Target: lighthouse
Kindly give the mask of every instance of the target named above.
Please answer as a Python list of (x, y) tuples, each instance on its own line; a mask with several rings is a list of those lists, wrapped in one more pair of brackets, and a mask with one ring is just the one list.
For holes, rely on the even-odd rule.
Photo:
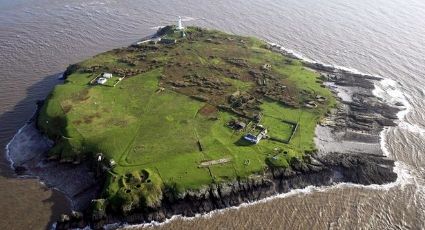
[(184, 27), (182, 25), (182, 20), (180, 16), (179, 17), (177, 25), (177, 30), (184, 30)]
[(179, 17), (177, 24), (176, 32), (179, 32), (181, 37), (183, 38), (186, 37), (186, 32), (185, 34), (184, 28), (182, 24), (182, 20), (180, 16)]

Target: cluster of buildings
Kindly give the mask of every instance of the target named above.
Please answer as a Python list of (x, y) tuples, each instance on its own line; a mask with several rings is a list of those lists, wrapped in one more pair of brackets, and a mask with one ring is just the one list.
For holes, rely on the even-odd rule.
[[(268, 131), (263, 125), (257, 124), (254, 129), (255, 131), (259, 131), (256, 134), (248, 133), (243, 136), (243, 139), (253, 144), (258, 144), (262, 138), (267, 138), (267, 135)], [(244, 122), (235, 120), (231, 120), (228, 124), (229, 127), (235, 130), (240, 131), (245, 129), (248, 125)]]
[[(137, 43), (138, 45), (146, 43), (153, 44), (175, 44), (177, 43), (177, 39), (174, 38), (174, 36), (170, 37), (165, 36), (161, 37), (155, 37), (147, 40), (141, 41)], [(182, 24), (182, 19), (179, 15), (179, 18), (174, 32), (176, 33), (180, 33), (180, 37), (184, 38), (185, 36), (186, 38), (185, 28)]]
[(101, 77), (98, 78), (96, 82), (98, 83), (96, 84), (101, 84), (101, 85), (105, 84), (108, 80), (109, 79), (113, 77), (114, 76), (110, 73), (103, 73)]

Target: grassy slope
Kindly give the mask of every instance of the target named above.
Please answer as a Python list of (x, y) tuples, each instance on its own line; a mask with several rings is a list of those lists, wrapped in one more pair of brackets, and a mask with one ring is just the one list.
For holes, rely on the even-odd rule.
[[(80, 160), (87, 154), (104, 153), (108, 159), (114, 159), (118, 165), (113, 169), (105, 186), (105, 197), (111, 200), (128, 199), (133, 200), (149, 191), (143, 187), (135, 189), (138, 182), (124, 183), (130, 178), (127, 174), (147, 170), (153, 175), (156, 191), (165, 184), (174, 186), (180, 191), (199, 188), (212, 183), (237, 178), (245, 178), (254, 173), (260, 173), (267, 167), (266, 160), (271, 155), (276, 155), (275, 148), (286, 149), (288, 153), (277, 163), (285, 168), (292, 157), (301, 157), (305, 152), (315, 149), (313, 141), (314, 129), (318, 121), (335, 102), (330, 91), (319, 86), (317, 74), (304, 69), (298, 61), (292, 60), (292, 64), (283, 64), (289, 59), (263, 48), (264, 42), (251, 38), (242, 38), (248, 41), (248, 46), (243, 47), (226, 44), (213, 44), (200, 41), (193, 43), (181, 42), (178, 46), (145, 54), (148, 60), (156, 59), (162, 64), (178, 57), (202, 65), (196, 70), (201, 74), (209, 74), (209, 66), (220, 66), (241, 74), (243, 70), (230, 66), (221, 59), (229, 55), (245, 57), (251, 64), (271, 63), (275, 71), (290, 85), (294, 86), (298, 91), (305, 90), (315, 95), (320, 94), (330, 99), (316, 109), (296, 108), (285, 107), (273, 101), (264, 101), (261, 106), (264, 116), (264, 125), (269, 128), (271, 134), (285, 139), (289, 137), (291, 127), (280, 121), (283, 119), (300, 123), (292, 141), (288, 144), (264, 140), (257, 145), (251, 145), (241, 142), (242, 133), (237, 133), (225, 126), (235, 116), (228, 113), (219, 112), (217, 121), (201, 116), (198, 111), (205, 104), (168, 89), (157, 94), (160, 76), (165, 72), (163, 67), (154, 68), (147, 72), (125, 79), (115, 87), (89, 86), (88, 82), (98, 73), (89, 74), (77, 72), (68, 77), (66, 84), (57, 86), (51, 94), (42, 109), (38, 121), (41, 128), (58, 143), (50, 155), (60, 155), (61, 159)], [(114, 50), (80, 63), (82, 67), (98, 65), (123, 68), (128, 66), (122, 63), (117, 56), (122, 56), (124, 51)], [(216, 73), (216, 76), (231, 84), (231, 90), (247, 91), (253, 86), (253, 82), (228, 78), (224, 74)], [(198, 167), (201, 162), (222, 158), (232, 159), (229, 163), (202, 168)], [(147, 68), (147, 63), (141, 62), (137, 68)], [(199, 151), (197, 140), (202, 144), (204, 151)], [(138, 54), (130, 52), (123, 55), (133, 57)], [(208, 32), (212, 34), (224, 35), (218, 32)], [(218, 56), (211, 59), (211, 55)]]

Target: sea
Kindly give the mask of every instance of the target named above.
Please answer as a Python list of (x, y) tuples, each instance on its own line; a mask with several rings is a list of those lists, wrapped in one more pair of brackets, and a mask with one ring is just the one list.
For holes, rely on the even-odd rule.
[(149, 228), (160, 229), (425, 229), (425, 0), (201, 0), (69, 0), (65, 1), (49, 0), (0, 0), (0, 229), (48, 229), (61, 213), (69, 212), (71, 207), (68, 200), (58, 191), (48, 188), (36, 178), (16, 176), (10, 166), (5, 149), (8, 143), (34, 112), (36, 101), (44, 98), (55, 85), (61, 83), (58, 79), (67, 66), (107, 50), (128, 45), (155, 32), (161, 26), (176, 23), (178, 16), (182, 17), (184, 25), (193, 25), (222, 30), (231, 33), (256, 37), (278, 44), (302, 58), (385, 78), (377, 86), (375, 93), (383, 99), (401, 101), (406, 109), (398, 115), (400, 119), (398, 126), (386, 129), (381, 134), (381, 144), (385, 154), (396, 161), (397, 182), (385, 185), (362, 186), (351, 184), (344, 184), (328, 187), (310, 187), (256, 202), (191, 218), (175, 217), (162, 224), (156, 223), (126, 227), (133, 229)]

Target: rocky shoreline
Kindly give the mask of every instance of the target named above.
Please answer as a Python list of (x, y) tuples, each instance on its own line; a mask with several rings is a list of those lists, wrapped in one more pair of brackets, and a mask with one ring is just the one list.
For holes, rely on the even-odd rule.
[[(369, 75), (357, 74), (316, 63), (304, 62), (305, 67), (316, 71), (321, 74), (323, 85), (331, 88), (339, 98), (339, 105), (316, 129), (316, 136), (315, 140), (318, 151), (310, 156), (306, 161), (293, 165), (292, 169), (270, 169), (259, 175), (253, 175), (249, 180), (235, 181), (207, 187), (198, 191), (189, 191), (176, 197), (171, 192), (165, 191), (161, 206), (155, 209), (140, 211), (127, 216), (122, 216), (105, 213), (89, 213), (88, 208), (92, 199), (96, 198), (101, 189), (100, 178), (96, 178), (89, 163), (68, 163), (48, 160), (45, 154), (52, 146), (52, 142), (42, 135), (38, 130), (35, 124), (37, 113), (15, 136), (8, 146), (8, 154), (17, 173), (37, 176), (50, 187), (54, 187), (65, 193), (72, 201), (74, 212), (70, 215), (65, 215), (57, 222), (56, 229), (65, 229), (88, 226), (97, 229), (102, 228), (105, 224), (116, 223), (141, 223), (155, 221), (162, 221), (175, 215), (192, 216), (199, 213), (204, 213), (262, 199), (274, 195), (309, 186), (324, 186), (342, 182), (347, 182), (366, 185), (391, 183), (397, 179), (397, 175), (393, 172), (394, 162), (383, 155), (380, 144), (380, 133), (387, 126), (396, 126), (397, 113), (402, 109), (399, 104), (389, 105), (373, 95), (374, 82), (382, 79)], [(288, 56), (279, 46), (271, 46), (270, 49)]]
[(41, 100), (37, 105), (37, 110), (33, 116), (18, 132), (7, 146), (8, 157), (17, 175), (22, 176), (28, 175), (37, 177), (49, 187), (53, 187), (64, 193), (71, 202), (72, 208), (76, 210), (84, 210), (88, 208), (91, 200), (98, 194), (101, 188), (101, 184), (92, 172), (92, 166), (88, 163), (67, 163), (48, 159), (46, 155), (47, 151), (53, 147), (53, 142), (45, 136), (37, 129), (36, 122), (38, 111), (42, 104)]

